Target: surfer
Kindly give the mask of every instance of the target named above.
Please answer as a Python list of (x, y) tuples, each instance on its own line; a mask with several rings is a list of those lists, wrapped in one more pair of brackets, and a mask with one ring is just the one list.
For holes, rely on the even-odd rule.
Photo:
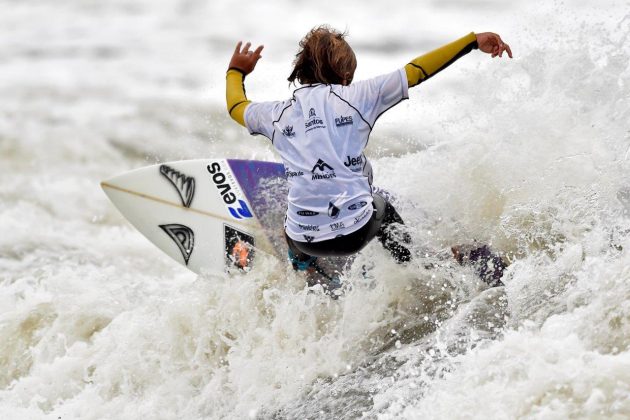
[[(235, 121), (247, 128), (252, 135), (263, 135), (269, 139), (282, 158), (289, 186), (288, 205), (284, 226), (290, 260), (296, 270), (322, 271), (317, 264), (317, 257), (351, 255), (359, 251), (376, 237), (399, 264), (411, 260), (410, 237), (401, 227), (404, 222), (385, 193), (372, 185), (372, 168), (364, 153), (370, 134), (378, 118), (386, 111), (408, 97), (408, 89), (429, 79), (475, 48), (494, 57), (513, 56), (510, 47), (495, 33), (472, 33), (415, 59), (395, 71), (367, 80), (353, 82), (357, 62), (354, 52), (345, 39), (345, 34), (324, 25), (313, 28), (300, 42), (288, 81), (302, 85), (285, 101), (253, 102), (247, 99), (244, 84), (245, 77), (252, 72), (261, 56), (263, 45), (250, 51), (251, 43), (238, 42), (230, 62), (226, 77), (226, 98), (228, 112)], [(452, 248), (458, 263), (483, 261), (481, 269), (488, 282), (498, 284), (504, 267), (500, 259), (486, 247)]]

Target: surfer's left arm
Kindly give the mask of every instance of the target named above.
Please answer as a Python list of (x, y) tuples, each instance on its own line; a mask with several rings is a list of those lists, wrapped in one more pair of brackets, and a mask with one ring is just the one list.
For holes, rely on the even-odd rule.
[(503, 53), (507, 52), (508, 56), (512, 59), (512, 52), (508, 44), (503, 41), (499, 35), (491, 32), (477, 33), (472, 32), (467, 35), (459, 39), (421, 56), (417, 57), (404, 67), (406, 73), (409, 87), (415, 86), (423, 82), (449, 66), (458, 59), (472, 51), (473, 49), (477, 49), (485, 53), (491, 54), (493, 58), (497, 56), (502, 57)]
[(260, 54), (264, 47), (261, 45), (253, 51), (248, 50), (252, 43), (247, 42), (241, 50), (242, 42), (239, 41), (232, 56), (226, 76), (226, 99), (228, 112), (233, 119), (241, 125), (245, 126), (244, 117), (245, 108), (252, 102), (247, 99), (245, 91), (244, 82), (245, 76), (252, 72), (261, 56)]

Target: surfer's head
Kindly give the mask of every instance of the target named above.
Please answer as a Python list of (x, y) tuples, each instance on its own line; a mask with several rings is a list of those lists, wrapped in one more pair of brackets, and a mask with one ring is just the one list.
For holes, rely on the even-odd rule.
[(352, 49), (345, 40), (346, 33), (342, 33), (326, 25), (322, 25), (311, 29), (299, 44), (300, 49), (293, 63), (294, 67), (292, 72), (288, 79), (290, 83), (297, 81), (302, 84), (318, 83), (347, 85), (351, 83), (357, 64), (355, 55)]

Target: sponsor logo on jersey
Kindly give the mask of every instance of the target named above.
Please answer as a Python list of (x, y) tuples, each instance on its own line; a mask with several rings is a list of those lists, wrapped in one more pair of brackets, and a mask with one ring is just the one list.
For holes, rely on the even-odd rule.
[(242, 270), (247, 271), (251, 268), (252, 262), (254, 258), (254, 245), (255, 247), (254, 237), (250, 234), (241, 231), (224, 223), (224, 229), (225, 261), (228, 268), (234, 266)]
[(301, 216), (315, 216), (319, 214), (318, 212), (307, 210), (299, 210), (301, 211), (297, 211), (297, 214)]
[(298, 226), (301, 230), (308, 231), (320, 231), (319, 227), (320, 226), (307, 224), (307, 225), (302, 224), (298, 224)]
[(295, 132), (293, 130), (293, 126), (287, 125), (282, 131), (282, 133), (285, 137), (290, 138), (294, 137), (295, 136)]
[(348, 206), (349, 211), (350, 210), (357, 210), (367, 205), (367, 202), (363, 201), (361, 201)]
[(195, 180), (193, 177), (187, 176), (168, 166), (163, 164), (159, 168), (162, 175), (174, 186), (178, 193), (183, 206), (189, 207), (193, 198), (195, 189)]
[(307, 235), (303, 235), (304, 239), (309, 243), (311, 243), (314, 239), (314, 237), (312, 236)]
[(333, 168), (321, 159), (318, 159), (318, 161), (315, 165), (312, 170), (312, 171), (314, 174), (315, 170), (323, 171), (322, 172), (327, 170), (325, 169), (332, 170), (330, 171), (334, 170)]
[(336, 177), (335, 173), (334, 168), (329, 165), (324, 161), (322, 159), (318, 159), (317, 163), (314, 166), (312, 170), (312, 180), (330, 179)]
[(191, 228), (180, 224), (165, 224), (159, 226), (175, 243), (179, 249), (186, 264), (187, 265), (194, 248), (194, 233)]
[(363, 220), (364, 219), (369, 215), (372, 213), (369, 208), (367, 208), (363, 210), (360, 215), (354, 218), (354, 224), (356, 224)]
[(329, 217), (333, 218), (331, 219), (336, 219), (339, 215), (340, 211), (341, 210), (337, 207), (331, 202), (329, 202), (328, 213)]
[(301, 171), (293, 171), (288, 169), (286, 170), (285, 171), (285, 175), (287, 179), (292, 178), (298, 176), (302, 176), (305, 174)]
[(236, 219), (249, 218), (254, 217), (249, 208), (244, 195), (241, 190), (231, 171), (223, 171), (220, 161), (216, 161), (207, 166), (208, 172), (212, 175), (211, 178), (227, 208), (232, 217)]
[(344, 162), (344, 166), (349, 167), (351, 167), (362, 166), (364, 161), (363, 159), (363, 155), (359, 155), (359, 156), (352, 158), (354, 157), (347, 156), (347, 160)]
[(347, 125), (352, 125), (353, 123), (353, 121), (352, 116), (340, 116), (335, 118), (335, 124), (337, 127)]
[(343, 222), (338, 222), (330, 224), (330, 227), (332, 232), (345, 228), (345, 226)]
[(309, 116), (308, 120), (305, 123), (305, 130), (306, 132), (319, 128), (325, 128), (324, 121), (316, 115), (315, 109), (314, 108), (310, 108), (309, 112)]

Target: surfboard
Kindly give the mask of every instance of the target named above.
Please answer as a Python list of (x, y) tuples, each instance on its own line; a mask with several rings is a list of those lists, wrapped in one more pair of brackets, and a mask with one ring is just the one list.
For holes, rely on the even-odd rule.
[(223, 159), (203, 159), (163, 163), (126, 172), (101, 183), (102, 188), (112, 202), (129, 222), (156, 246), (176, 261), (198, 274), (247, 272), (255, 267), (257, 254), (262, 252), (279, 256), (286, 252), (282, 228), (286, 208), (287, 186), (284, 167), (281, 163), (249, 160)]

